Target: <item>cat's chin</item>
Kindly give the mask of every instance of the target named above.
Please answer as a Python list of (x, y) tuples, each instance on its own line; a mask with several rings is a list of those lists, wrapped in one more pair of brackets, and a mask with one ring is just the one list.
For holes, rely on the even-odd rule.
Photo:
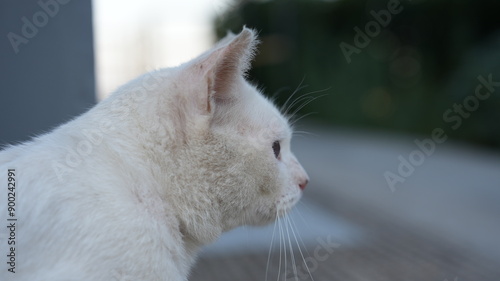
[(280, 199), (277, 204), (277, 213), (276, 218), (280, 218), (286, 216), (293, 208), (298, 202), (302, 196), (302, 194), (299, 190), (299, 192), (290, 193), (283, 195)]
[(259, 219), (252, 222), (251, 225), (256, 226), (264, 226), (274, 222), (276, 220), (286, 216), (294, 207), (298, 202), (302, 196), (301, 192), (296, 193), (285, 194), (277, 201), (275, 206), (268, 211), (264, 213), (262, 212), (258, 214)]

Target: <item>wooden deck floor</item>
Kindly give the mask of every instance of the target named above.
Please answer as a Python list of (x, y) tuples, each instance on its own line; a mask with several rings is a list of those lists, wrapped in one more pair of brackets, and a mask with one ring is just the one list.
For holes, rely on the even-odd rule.
[(213, 281), (279, 280), (315, 280), (386, 281), (445, 281), (459, 281), (463, 280), (486, 281), (495, 281), (500, 280), (500, 265), (489, 259), (471, 254), (468, 250), (449, 245), (446, 241), (429, 240), (401, 230), (387, 231), (384, 235), (373, 233), (373, 239), (365, 244), (348, 248), (339, 247), (332, 253), (326, 256), (326, 251), (321, 252), (320, 258), (315, 258), (314, 251), (317, 245), (308, 245), (307, 250), (303, 252), (311, 271), (310, 276), (304, 265), (298, 251), (294, 251), (297, 267), (295, 275), (289, 254), (287, 261), (287, 270), (284, 269), (284, 260), (282, 259), (280, 271), (278, 275), (279, 263), (279, 252), (274, 252), (270, 259), (269, 270), (266, 277), (266, 268), (268, 261), (268, 252), (244, 253), (227, 256), (202, 256), (193, 270), (190, 281)]
[(297, 274), (294, 274), (289, 251), (286, 272), (283, 255), (280, 268), (279, 251), (273, 251), (269, 261), (269, 269), (266, 276), (266, 269), (268, 262), (269, 252), (241, 253), (237, 254), (212, 256), (207, 255), (201, 256), (193, 270), (189, 281), (230, 281), (265, 280), (288, 281), (323, 280), (334, 281), (338, 280), (361, 281), (463, 281), (500, 281), (500, 264), (489, 257), (481, 256), (473, 249), (424, 233), (389, 220), (359, 206), (355, 206), (346, 201), (342, 204), (339, 200), (335, 205), (329, 205), (332, 212), (345, 218), (363, 227), (368, 239), (358, 245), (346, 247), (341, 245), (330, 254), (326, 255), (326, 250), (320, 250), (319, 258), (315, 257), (314, 251), (318, 247), (318, 243), (305, 245), (307, 249), (302, 250), (310, 268), (311, 274), (309, 275), (298, 250), (294, 250), (295, 263), (297, 267)]

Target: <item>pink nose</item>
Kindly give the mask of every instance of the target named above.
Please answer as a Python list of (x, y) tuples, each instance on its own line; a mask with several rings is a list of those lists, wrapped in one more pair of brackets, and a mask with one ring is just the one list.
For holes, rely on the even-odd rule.
[(309, 180), (307, 179), (303, 181), (303, 182), (299, 184), (299, 188), (302, 190), (304, 190), (306, 186), (307, 185)]

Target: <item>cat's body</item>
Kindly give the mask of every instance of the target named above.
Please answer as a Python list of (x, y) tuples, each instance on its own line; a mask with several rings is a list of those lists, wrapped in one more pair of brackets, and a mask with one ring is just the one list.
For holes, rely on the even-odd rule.
[[(286, 120), (273, 105), (244, 80), (242, 75), (248, 66), (256, 40), (253, 31), (245, 29), (237, 36), (230, 35), (211, 50), (192, 61), (178, 67), (146, 74), (129, 83), (85, 114), (30, 142), (0, 151), (0, 183), (7, 184), (7, 169), (15, 169), (16, 192), (15, 273), (7, 271), (12, 266), (1, 261), (0, 280), (186, 280), (200, 247), (214, 241), (223, 232), (244, 224), (257, 225), (269, 223), (292, 208), (308, 180), (307, 175), (290, 151), (291, 130)], [(6, 192), (1, 191), (0, 218), (5, 222), (7, 218)], [(7, 244), (8, 231), (4, 227), (0, 232), (2, 248)]]

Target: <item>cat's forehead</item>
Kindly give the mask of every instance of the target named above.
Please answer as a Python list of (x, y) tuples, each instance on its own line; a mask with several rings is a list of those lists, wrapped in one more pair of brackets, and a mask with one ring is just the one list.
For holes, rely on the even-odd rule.
[(239, 102), (238, 109), (233, 113), (241, 118), (239, 130), (251, 133), (256, 133), (264, 131), (271, 137), (278, 139), (283, 139), (290, 138), (291, 134), (291, 129), (286, 118), (283, 116), (273, 103), (266, 98), (254, 87), (248, 84), (242, 90), (242, 98)]

